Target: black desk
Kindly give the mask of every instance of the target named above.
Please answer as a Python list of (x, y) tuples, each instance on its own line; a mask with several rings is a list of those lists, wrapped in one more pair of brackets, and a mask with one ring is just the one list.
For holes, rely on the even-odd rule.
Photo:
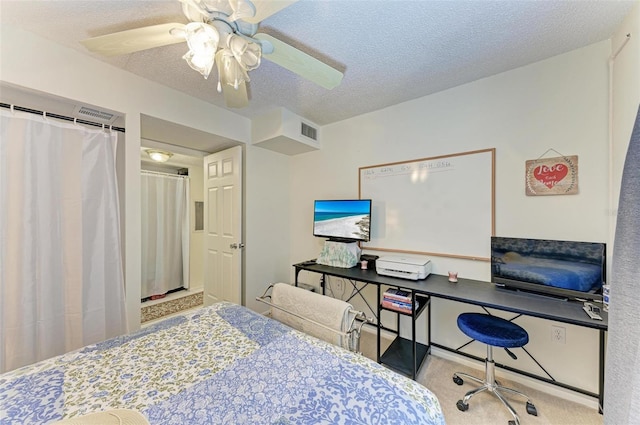
[[(378, 285), (377, 298), (378, 314), (381, 302), (380, 286), (384, 285), (406, 289), (420, 295), (451, 300), (561, 322), (588, 328), (599, 330), (599, 390), (597, 394), (556, 381), (503, 365), (497, 364), (499, 367), (594, 397), (598, 397), (600, 410), (603, 404), (604, 378), (605, 334), (608, 327), (608, 315), (604, 310), (601, 314), (603, 321), (590, 319), (582, 309), (582, 303), (552, 299), (531, 294), (502, 289), (489, 282), (465, 279), (461, 279), (456, 283), (450, 283), (445, 276), (432, 274), (423, 280), (415, 281), (379, 275), (373, 270), (363, 270), (358, 267), (346, 269), (327, 266), (306, 262), (295, 264), (295, 284), (298, 285), (298, 274), (303, 270), (322, 274), (324, 276), (333, 276), (371, 284)], [(455, 352), (456, 350), (431, 342), (431, 333), (429, 329), (428, 336), (428, 351), (433, 346)], [(378, 361), (380, 361), (380, 329), (378, 325)], [(429, 328), (431, 325), (431, 307), (429, 313)], [(467, 355), (479, 360), (483, 359)]]

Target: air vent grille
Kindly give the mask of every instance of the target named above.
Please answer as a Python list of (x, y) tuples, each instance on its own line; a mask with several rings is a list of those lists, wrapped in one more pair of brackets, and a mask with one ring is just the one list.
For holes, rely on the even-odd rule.
[(317, 140), (317, 129), (303, 122), (302, 124), (301, 122), (301, 133), (302, 135), (314, 140)]
[(99, 121), (100, 123), (111, 124), (114, 122), (117, 117), (118, 116), (112, 113), (91, 108), (84, 106), (76, 106), (74, 112), (74, 116), (85, 119), (90, 119), (94, 121)]

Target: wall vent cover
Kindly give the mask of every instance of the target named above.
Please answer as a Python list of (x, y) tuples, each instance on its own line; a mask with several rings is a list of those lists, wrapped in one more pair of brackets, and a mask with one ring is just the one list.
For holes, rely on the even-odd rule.
[(311, 139), (316, 140), (317, 140), (317, 129), (303, 122), (301, 124), (301, 134)]
[(84, 106), (76, 106), (74, 110), (74, 116), (78, 118), (101, 123), (106, 124), (112, 124), (118, 117), (116, 114)]

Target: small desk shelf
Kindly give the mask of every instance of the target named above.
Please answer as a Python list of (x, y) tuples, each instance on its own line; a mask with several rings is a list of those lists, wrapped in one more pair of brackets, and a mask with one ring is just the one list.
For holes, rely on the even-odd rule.
[[(380, 363), (386, 365), (395, 370), (415, 379), (418, 371), (425, 359), (429, 351), (427, 346), (418, 342), (397, 336), (385, 352), (380, 356)], [(413, 347), (415, 343), (416, 353), (415, 366), (412, 365), (413, 353)]]
[[(379, 362), (415, 380), (418, 372), (429, 352), (429, 346), (416, 342), (415, 321), (430, 303), (430, 297), (423, 295), (417, 295), (415, 291), (411, 291), (411, 295), (413, 304), (418, 303), (418, 308), (413, 310), (412, 314), (385, 307), (379, 304), (378, 317), (380, 321), (382, 310), (389, 311), (398, 314), (397, 329), (398, 335), (384, 353), (379, 357)], [(404, 338), (400, 336), (400, 316), (406, 316), (411, 317), (412, 335), (411, 339)], [(378, 335), (378, 340), (381, 327), (379, 322), (377, 329)]]

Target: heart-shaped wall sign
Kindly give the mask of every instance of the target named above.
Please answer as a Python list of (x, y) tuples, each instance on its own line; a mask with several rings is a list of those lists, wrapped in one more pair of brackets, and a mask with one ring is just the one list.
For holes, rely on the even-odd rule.
[(535, 168), (533, 173), (535, 178), (546, 186), (550, 189), (554, 187), (558, 183), (564, 179), (568, 173), (568, 168), (565, 164), (559, 163), (551, 166), (545, 165), (541, 165)]

